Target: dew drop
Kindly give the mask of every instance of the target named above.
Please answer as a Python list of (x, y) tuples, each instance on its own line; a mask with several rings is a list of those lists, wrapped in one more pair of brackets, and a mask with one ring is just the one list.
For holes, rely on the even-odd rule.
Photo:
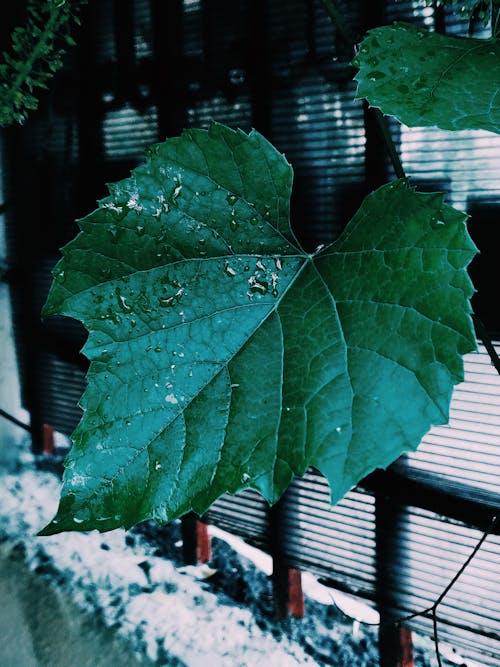
[(120, 294), (120, 292), (119, 288), (116, 288), (116, 290), (117, 302), (119, 307), (124, 313), (128, 313), (132, 310), (130, 306), (126, 303), (126, 298)]
[(445, 225), (445, 222), (437, 217), (435, 216), (431, 216), (431, 218), (430, 223), (432, 228), (438, 228)]
[(231, 268), (227, 262), (226, 262), (224, 270), (227, 275), (231, 277), (233, 277), (236, 275), (236, 271), (232, 267)]
[(64, 270), (60, 269), (55, 275), (55, 278), (57, 282), (61, 284), (65, 282), (65, 274)]
[(238, 198), (236, 195), (229, 193), (228, 194), (226, 198), (227, 202), (232, 206), (237, 202)]
[(236, 231), (238, 228), (238, 223), (236, 220), (232, 219), (231, 219), (229, 223), (230, 228), (232, 231)]
[(367, 78), (372, 81), (380, 80), (381, 79), (386, 77), (386, 74), (383, 72), (375, 70), (367, 74)]

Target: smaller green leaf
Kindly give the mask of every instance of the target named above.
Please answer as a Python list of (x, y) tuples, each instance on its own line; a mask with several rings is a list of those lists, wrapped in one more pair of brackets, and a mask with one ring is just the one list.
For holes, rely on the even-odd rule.
[[(461, 16), (464, 16), (470, 19), (475, 16), (480, 19), (486, 24), (489, 20), (491, 16), (491, 4), (489, 0), (438, 0), (437, 5), (440, 6), (450, 6), (455, 13)], [(427, 0), (426, 4), (431, 7), (434, 0)]]
[(495, 40), (483, 40), (440, 35), (408, 24), (397, 23), (371, 30), (365, 38), (353, 63), (360, 70), (355, 78), (358, 82), (357, 98), (366, 98), (371, 106), (380, 108), (384, 114), (392, 115), (410, 127), (423, 126), (434, 126), (448, 130), (483, 129), (500, 134), (500, 43)]

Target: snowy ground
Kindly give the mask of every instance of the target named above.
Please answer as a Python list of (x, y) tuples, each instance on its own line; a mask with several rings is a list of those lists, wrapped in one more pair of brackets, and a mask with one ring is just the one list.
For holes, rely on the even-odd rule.
[[(161, 528), (147, 521), (130, 531), (116, 530), (102, 535), (96, 532), (63, 534), (59, 536), (39, 538), (35, 533), (50, 520), (55, 512), (60, 486), (58, 475), (37, 469), (26, 447), (21, 459), (0, 472), (0, 541), (5, 549), (26, 563), (29, 570), (49, 580), (52, 586), (69, 594), (80, 610), (99, 616), (105, 626), (111, 628), (127, 641), (133, 657), (160, 665), (186, 665), (190, 667), (255, 667), (265, 660), (270, 667), (292, 667), (296, 665), (333, 665), (337, 667), (375, 667), (379, 664), (375, 628), (359, 621), (377, 622), (377, 614), (372, 610), (319, 584), (308, 574), (303, 579), (306, 596), (306, 617), (300, 620), (275, 621), (272, 616), (272, 597), (269, 577), (271, 565), (269, 557), (212, 526), (213, 558), (207, 566), (181, 567), (182, 542), (178, 523)], [(430, 640), (420, 639), (416, 649), (416, 667), (431, 667), (436, 664)], [(347, 617), (340, 609), (346, 609), (354, 618)]]

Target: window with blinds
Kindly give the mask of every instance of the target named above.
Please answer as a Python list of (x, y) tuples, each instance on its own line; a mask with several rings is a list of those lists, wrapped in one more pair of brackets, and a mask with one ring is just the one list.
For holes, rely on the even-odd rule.
[[(23, 365), (24, 402), (36, 423), (48, 422), (69, 435), (80, 418), (78, 399), (84, 387), (84, 360), (78, 354), (84, 336), (80, 326), (64, 318), (53, 318), (40, 327), (37, 314), (46, 294), (59, 247), (75, 232), (70, 221), (90, 210), (105, 192), (103, 183), (124, 177), (140, 160), (147, 145), (179, 133), (183, 126), (206, 127), (212, 119), (245, 130), (255, 127), (264, 133), (292, 163), (295, 175), (292, 211), (293, 226), (307, 250), (334, 240), (360, 204), (369, 187), (390, 177), (391, 169), (364, 105), (356, 100), (350, 56), (318, 0), (90, 0), (74, 54), (25, 128), (11, 132), (8, 189), (18, 204), (9, 219), (10, 260), (24, 276), (14, 288), (17, 342)], [(449, 581), (479, 537), (478, 527), (445, 518), (416, 498), (387, 505), (363, 484), (334, 508), (329, 507), (327, 482), (313, 470), (292, 484), (283, 515), (286, 557), (290, 565), (312, 571), (334, 586), (385, 606), (399, 616), (427, 607)], [(423, 189), (444, 191), (448, 202), (470, 214), (470, 231), (482, 253), (470, 269), (478, 289), (473, 305), (490, 331), (500, 337), (499, 310), (487, 293), (499, 282), (496, 255), (499, 244), (500, 182), (500, 138), (483, 132), (446, 132), (433, 128), (409, 128), (390, 122), (408, 176)], [(416, 453), (401, 458), (393, 468), (403, 479), (436, 483), (467, 500), (481, 499), (489, 507), (500, 506), (500, 382), (482, 346), (466, 358), (466, 382), (454, 391), (450, 425), (432, 429)], [(463, 653), (491, 665), (500, 665), (499, 536), (491, 536), (440, 611), (440, 632)], [(338, 3), (353, 34), (360, 38), (366, 29), (381, 22), (404, 20), (451, 34), (467, 34), (470, 25), (444, 7), (428, 6), (427, 0), (362, 2), (342, 0)], [(270, 547), (266, 504), (257, 494), (249, 492), (219, 499), (206, 518), (266, 549)], [(413, 619), (411, 626), (430, 633), (429, 617)], [(33, 253), (26, 255), (24, 237), (34, 238)]]

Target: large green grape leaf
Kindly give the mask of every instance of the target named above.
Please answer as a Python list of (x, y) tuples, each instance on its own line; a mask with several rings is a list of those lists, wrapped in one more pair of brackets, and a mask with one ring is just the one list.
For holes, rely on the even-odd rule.
[(418, 194), (402, 180), (383, 187), (367, 198), (336, 244), (310, 255), (301, 250), (288, 225), (292, 171), (286, 160), (257, 131), (247, 135), (214, 123), (209, 130), (190, 130), (151, 149), (147, 161), (127, 179), (113, 185), (98, 209), (80, 221), (81, 233), (64, 248), (43, 314), (59, 313), (80, 319), (90, 332), (84, 351), (91, 363), (82, 404), (84, 410), (66, 466), (60, 509), (43, 534), (78, 529), (128, 527), (150, 516), (164, 523), (192, 509), (202, 514), (220, 494), (252, 487), (273, 503), (292, 479), (313, 465), (328, 477), (334, 502), (370, 470), (391, 463), (402, 451), (415, 448), (430, 425), (446, 422), (452, 386), (462, 380), (462, 354), (474, 348), (468, 300), (473, 290), (464, 268), (475, 252), (461, 214), (443, 203), (442, 195)]
[(484, 40), (440, 35), (412, 25), (398, 23), (371, 30), (362, 42), (353, 64), (360, 69), (356, 76), (358, 83), (357, 98), (367, 98), (371, 106), (379, 107), (384, 114), (393, 115), (408, 126), (435, 126), (448, 130), (482, 129), (500, 133), (500, 42), (493, 40)]

